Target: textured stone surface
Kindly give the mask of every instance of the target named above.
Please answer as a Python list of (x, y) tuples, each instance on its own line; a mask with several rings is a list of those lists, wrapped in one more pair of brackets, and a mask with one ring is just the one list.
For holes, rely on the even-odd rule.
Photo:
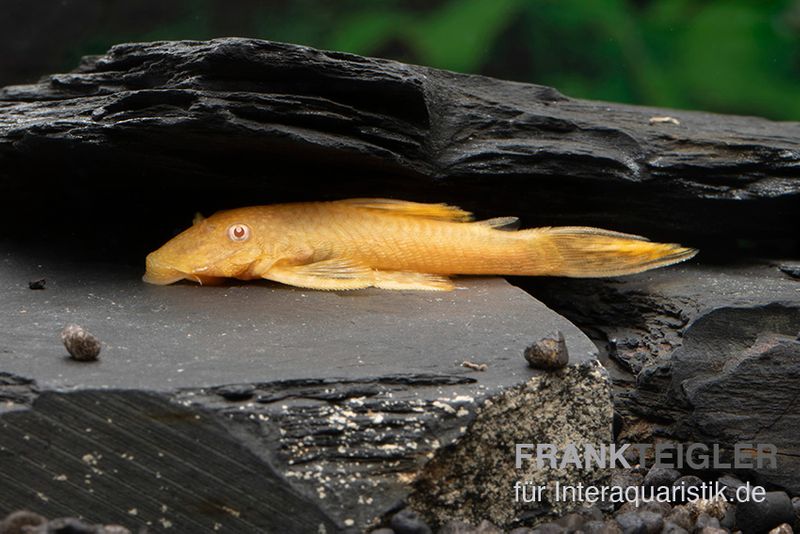
[[(73, 246), (94, 252), (108, 249), (137, 258), (189, 221), (195, 211), (292, 199), (379, 195), (457, 203), (482, 215), (518, 215), (526, 225), (596, 225), (722, 251), (738, 247), (741, 239), (797, 251), (796, 217), (800, 204), (798, 125), (751, 118), (620, 105), (571, 99), (547, 87), (503, 81), (298, 46), (245, 39), (223, 39), (206, 42), (171, 42), (118, 45), (102, 56), (88, 58), (73, 72), (49, 76), (36, 85), (12, 86), (0, 91), (0, 190), (25, 200), (27, 231), (50, 229), (68, 217), (72, 231), (86, 230)], [(650, 116), (675, 116), (681, 124), (649, 124)]]
[[(65, 263), (51, 254), (15, 253), (7, 246), (0, 257), (0, 328), (9, 334), (0, 338), (0, 433), (1, 513), (25, 507), (49, 517), (81, 515), (93, 522), (116, 522), (127, 526), (181, 524), (210, 529), (216, 524), (238, 531), (276, 525), (288, 532), (358, 530), (383, 518), (412, 493), (424, 501), (438, 494), (417, 479), (438, 487), (451, 483), (437, 466), (449, 455), (474, 446), (493, 449), (471, 459), (470, 469), (481, 473), (494, 511), (513, 507), (508, 497), (515, 472), (512, 439), (534, 442), (547, 424), (547, 438), (605, 442), (610, 439), (611, 405), (606, 375), (596, 363), (596, 347), (574, 326), (520, 290), (499, 279), (462, 279), (462, 289), (449, 293), (365, 291), (347, 292), (312, 292), (266, 283), (208, 287), (185, 285), (154, 287), (140, 281), (141, 270), (107, 264)], [(527, 345), (554, 330), (563, 332), (574, 364), (553, 376), (529, 368), (523, 354)], [(86, 326), (103, 342), (103, 358), (90, 364), (69, 360), (59, 337), (61, 326), (72, 321)], [(48, 277), (47, 290), (33, 292), (26, 285), (32, 273)], [(461, 365), (466, 360), (487, 365), (483, 372)], [(464, 487), (449, 486), (455, 496), (473, 481), (464, 479)], [(565, 479), (584, 479), (584, 473), (568, 473)], [(511, 522), (514, 513), (497, 516)], [(426, 518), (439, 518), (426, 508)]]

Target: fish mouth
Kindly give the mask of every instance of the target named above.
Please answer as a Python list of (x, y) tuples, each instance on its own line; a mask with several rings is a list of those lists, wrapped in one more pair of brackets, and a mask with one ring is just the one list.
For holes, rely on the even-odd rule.
[(157, 285), (168, 285), (186, 278), (192, 279), (191, 275), (172, 269), (156, 271), (150, 270), (148, 269), (145, 273), (142, 278), (144, 282)]
[(196, 277), (192, 274), (175, 268), (158, 260), (157, 256), (150, 254), (146, 259), (146, 266), (145, 273), (142, 278), (144, 282), (157, 285), (168, 285), (184, 279), (188, 279), (198, 281)]

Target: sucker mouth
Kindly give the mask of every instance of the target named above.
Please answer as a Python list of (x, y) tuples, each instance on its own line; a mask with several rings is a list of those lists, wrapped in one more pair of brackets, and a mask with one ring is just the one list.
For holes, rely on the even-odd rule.
[(181, 280), (190, 276), (192, 276), (175, 270), (171, 270), (162, 272), (154, 272), (149, 270), (145, 272), (142, 278), (144, 282), (157, 285), (167, 285)]

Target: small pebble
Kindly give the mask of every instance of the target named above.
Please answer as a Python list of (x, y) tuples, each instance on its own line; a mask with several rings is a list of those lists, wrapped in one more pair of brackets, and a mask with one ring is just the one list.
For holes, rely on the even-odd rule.
[(688, 530), (670, 521), (666, 521), (663, 526), (662, 534), (688, 534)]
[(671, 487), (681, 475), (679, 471), (671, 468), (662, 468), (652, 467), (643, 479), (643, 486), (647, 488), (652, 487), (658, 488), (661, 487)]
[(469, 523), (459, 520), (451, 520), (438, 530), (437, 534), (471, 534), (475, 531), (475, 527)]
[(38, 514), (25, 510), (20, 510), (7, 515), (0, 523), (0, 531), (4, 534), (22, 534), (28, 529), (24, 527), (32, 527), (46, 524), (48, 519)]
[(695, 531), (698, 534), (728, 534), (728, 531), (722, 528), (709, 526)]
[(622, 529), (623, 534), (646, 534), (647, 531), (645, 523), (642, 517), (636, 512), (629, 512), (617, 516), (616, 521)]
[(41, 290), (45, 289), (46, 281), (47, 280), (43, 278), (37, 280), (29, 281), (29, 289), (34, 290)]
[(70, 324), (65, 326), (61, 333), (61, 338), (68, 352), (74, 360), (83, 361), (93, 361), (97, 360), (101, 349), (101, 343), (97, 338), (82, 327), (75, 324)]
[(569, 513), (556, 520), (555, 523), (567, 529), (568, 531), (573, 532), (577, 530), (581, 530), (585, 520), (580, 514), (576, 513)]
[(735, 506), (727, 506), (725, 513), (722, 519), (720, 519), (720, 527), (731, 531), (735, 530)]
[(687, 530), (687, 531), (693, 528), (694, 523), (690, 511), (684, 506), (675, 506), (666, 518), (668, 522), (670, 522), (680, 528)]
[(532, 532), (535, 534), (564, 534), (568, 532), (565, 528), (553, 522), (548, 522), (536, 526), (536, 527)]
[(432, 530), (419, 515), (418, 513), (413, 510), (406, 508), (393, 516), (390, 522), (390, 526), (396, 534), (432, 534)]
[(786, 493), (777, 491), (766, 493), (762, 502), (758, 502), (753, 499), (747, 499), (736, 504), (736, 527), (744, 532), (766, 532), (783, 523), (792, 523), (794, 519), (794, 513), (791, 501)]
[(568, 364), (569, 360), (568, 351), (562, 331), (556, 331), (546, 336), (525, 349), (524, 356), (531, 367), (542, 369), (552, 370), (562, 368)]
[(716, 528), (720, 528), (720, 524), (718, 519), (704, 512), (699, 514), (695, 522), (695, 529), (699, 530), (703, 529), (707, 527)]
[(370, 534), (395, 534), (393, 530), (389, 528), (381, 528), (374, 530), (370, 531)]
[(769, 534), (793, 534), (793, 529), (788, 523), (784, 523), (770, 530)]
[(640, 518), (643, 520), (647, 534), (658, 534), (662, 530), (664, 522), (662, 514), (656, 512), (644, 510), (638, 513)]

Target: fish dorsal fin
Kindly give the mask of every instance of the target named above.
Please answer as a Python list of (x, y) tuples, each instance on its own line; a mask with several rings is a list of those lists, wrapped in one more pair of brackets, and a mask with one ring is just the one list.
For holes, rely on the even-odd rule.
[(384, 211), (398, 215), (450, 221), (464, 222), (472, 220), (472, 214), (457, 207), (441, 203), (437, 204), (420, 203), (414, 202), (390, 199), (370, 198), (361, 198), (357, 199), (349, 199), (338, 201), (339, 203), (363, 209)]
[(499, 230), (510, 231), (518, 230), (520, 225), (517, 217), (510, 216), (508, 217), (498, 217), (480, 221), (477, 221), (475, 224), (486, 226)]

